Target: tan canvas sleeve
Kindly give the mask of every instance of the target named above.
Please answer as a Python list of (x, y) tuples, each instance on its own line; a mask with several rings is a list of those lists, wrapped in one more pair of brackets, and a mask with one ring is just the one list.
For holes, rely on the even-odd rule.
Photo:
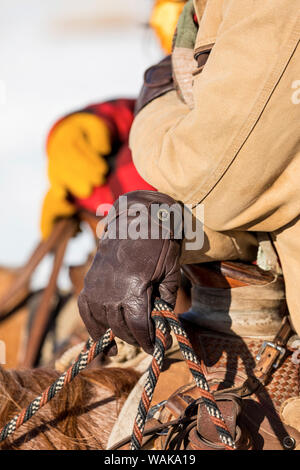
[(224, 5), (224, 0), (194, 0), (194, 5), (195, 9), (198, 19), (202, 19), (199, 22), (199, 28), (196, 42), (195, 47), (195, 51), (205, 50), (210, 47), (215, 43), (219, 27), (222, 22), (223, 9)]
[[(299, 42), (299, 0), (290, 0), (288, 9), (285, 0), (274, 0), (266, 2), (259, 0), (224, 0), (222, 7), (222, 17), (218, 29), (215, 44), (202, 73), (195, 77), (194, 86), (194, 96), (195, 108), (190, 111), (177, 97), (176, 92), (171, 92), (149, 104), (135, 119), (130, 136), (130, 143), (136, 168), (146, 180), (159, 190), (187, 203), (197, 204), (207, 196), (222, 178), (233, 163), (240, 151), (261, 120), (265, 109), (284, 74)], [(278, 169), (286, 155), (274, 155)], [(257, 198), (255, 185), (250, 191), (251, 199)], [(266, 132), (272, 132), (272, 122), (267, 122)], [(287, 89), (284, 99), (290, 100), (291, 91)], [(246, 175), (248, 162), (246, 155), (243, 174)], [(266, 172), (261, 177), (269, 178)], [(277, 119), (281, 108), (277, 108)], [(250, 190), (245, 185), (244, 192)], [(203, 43), (197, 42), (196, 47)]]
[(274, 241), (276, 247), (281, 261), (285, 282), (287, 302), (293, 325), (296, 331), (300, 336), (300, 309), (299, 305), (300, 268), (300, 217), (298, 217), (280, 230), (272, 234)]

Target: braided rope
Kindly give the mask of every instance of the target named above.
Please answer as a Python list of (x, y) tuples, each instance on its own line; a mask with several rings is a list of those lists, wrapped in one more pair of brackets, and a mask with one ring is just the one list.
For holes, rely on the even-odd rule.
[[(165, 302), (158, 300), (155, 304), (152, 314), (156, 329), (156, 337), (152, 362), (148, 370), (148, 375), (139, 405), (132, 434), (131, 449), (136, 451), (141, 448), (145, 424), (156, 384), (162, 369), (166, 346), (167, 334), (171, 328), (176, 336), (183, 356), (187, 363), (198, 387), (210, 417), (216, 427), (221, 441), (227, 449), (234, 449), (235, 445), (233, 440), (216, 402), (210, 390), (202, 369), (184, 329), (173, 312)], [(46, 390), (10, 421), (0, 430), (0, 443), (10, 436), (23, 424), (36, 414), (38, 410), (47, 404), (57, 393), (74, 379), (90, 362), (110, 345), (114, 339), (113, 331), (109, 328), (96, 344), (90, 339), (72, 366), (65, 372), (50, 386)]]
[(75, 363), (65, 372), (50, 386), (39, 396), (33, 400), (30, 404), (4, 426), (0, 431), (0, 443), (8, 437), (12, 435), (20, 426), (26, 422), (36, 414), (38, 410), (44, 406), (80, 373), (91, 361), (108, 347), (114, 338), (113, 332), (109, 328), (96, 344), (90, 338), (81, 353), (79, 355)]
[(138, 408), (137, 415), (135, 419), (131, 441), (131, 450), (138, 450), (141, 448), (145, 424), (155, 388), (162, 368), (165, 354), (166, 344), (166, 337), (168, 329), (163, 316), (158, 314), (155, 308), (152, 313), (152, 319), (154, 320), (156, 328), (155, 337), (155, 343), (153, 357), (152, 361), (148, 369), (148, 374), (140, 402)]
[(80, 343), (75, 345), (71, 347), (67, 350), (55, 361), (55, 365), (54, 366), (57, 371), (62, 373), (72, 364), (77, 360), (78, 356), (86, 345), (85, 341)]
[(184, 329), (171, 309), (164, 301), (156, 300), (152, 315), (156, 328), (156, 338), (153, 359), (148, 371), (148, 375), (138, 410), (134, 425), (131, 443), (131, 450), (140, 450), (142, 443), (143, 433), (154, 390), (160, 373), (162, 368), (164, 355), (166, 344), (166, 333), (170, 327), (176, 336), (178, 342), (183, 356), (186, 361), (188, 366), (199, 389), (209, 415), (217, 430), (220, 439), (227, 450), (231, 450), (235, 449), (235, 444), (213, 395), (210, 391), (209, 386), (202, 369)]

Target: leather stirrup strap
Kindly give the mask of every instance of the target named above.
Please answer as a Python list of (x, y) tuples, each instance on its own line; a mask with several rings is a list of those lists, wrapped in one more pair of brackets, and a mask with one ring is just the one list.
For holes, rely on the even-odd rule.
[(237, 387), (234, 386), (226, 390), (229, 392), (236, 393), (241, 397), (245, 397), (253, 394), (261, 385), (265, 385), (269, 380), (273, 370), (278, 368), (286, 352), (286, 348), (285, 347), (292, 332), (293, 331), (290, 324), (288, 316), (285, 316), (282, 321), (280, 328), (273, 341), (267, 341), (263, 342), (261, 349), (256, 358), (256, 365), (253, 371), (253, 375), (249, 375), (242, 385)]
[(27, 285), (34, 271), (44, 257), (56, 247), (60, 242), (66, 231), (68, 231), (71, 223), (74, 227), (74, 221), (70, 219), (64, 219), (57, 222), (51, 234), (47, 240), (40, 242), (25, 265), (21, 268), (19, 276), (14, 284), (2, 298), (0, 302), (0, 315), (9, 313), (7, 309), (7, 303), (11, 304), (12, 299), (17, 296), (18, 292), (25, 286)]
[(277, 368), (286, 352), (285, 347), (292, 331), (288, 316), (284, 316), (283, 320), (279, 330), (273, 341), (274, 342), (266, 341), (263, 343), (262, 348), (260, 352), (256, 357), (257, 361), (258, 361), (254, 370), (255, 376), (264, 384), (266, 383), (271, 373), (273, 368)]
[(51, 301), (56, 289), (57, 278), (62, 264), (67, 245), (70, 239), (74, 235), (75, 223), (73, 220), (63, 220), (64, 224), (59, 227), (59, 235), (61, 236), (55, 238), (55, 242), (58, 243), (55, 251), (55, 255), (52, 272), (47, 286), (43, 292), (42, 298), (36, 312), (35, 313), (32, 327), (30, 328), (29, 337), (21, 366), (26, 367), (34, 367), (36, 363), (44, 335), (46, 331), (49, 322), (49, 318), (51, 311)]

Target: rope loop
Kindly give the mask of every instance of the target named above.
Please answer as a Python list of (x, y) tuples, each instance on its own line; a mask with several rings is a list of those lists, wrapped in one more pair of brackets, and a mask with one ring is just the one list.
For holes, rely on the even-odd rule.
[[(155, 343), (152, 361), (148, 370), (148, 374), (138, 409), (133, 429), (131, 441), (131, 450), (141, 450), (144, 430), (153, 395), (163, 364), (167, 342), (167, 336), (170, 330), (174, 332), (182, 354), (192, 374), (196, 384), (199, 389), (209, 415), (217, 430), (220, 440), (229, 451), (235, 449), (235, 444), (213, 395), (211, 392), (203, 371), (185, 331), (173, 311), (167, 303), (160, 299), (155, 301), (152, 317), (155, 324)], [(33, 400), (30, 404), (4, 426), (0, 431), (0, 442), (4, 441), (33, 416), (66, 386), (100, 354), (106, 350), (114, 340), (114, 334), (109, 328), (104, 335), (95, 343), (90, 338), (75, 362), (51, 385), (39, 396)]]
[(138, 450), (142, 447), (143, 433), (148, 413), (156, 384), (160, 373), (162, 369), (166, 345), (166, 335), (169, 329), (173, 331), (177, 339), (182, 354), (189, 368), (197, 386), (200, 390), (201, 396), (208, 412), (209, 416), (216, 428), (221, 442), (222, 442), (227, 450), (235, 450), (235, 444), (226, 424), (221, 412), (210, 389), (202, 368), (196, 356), (186, 333), (173, 311), (167, 303), (160, 299), (155, 301), (152, 316), (156, 329), (156, 337), (153, 358), (148, 370), (148, 375), (139, 405), (137, 415), (135, 420), (131, 442), (131, 450)]

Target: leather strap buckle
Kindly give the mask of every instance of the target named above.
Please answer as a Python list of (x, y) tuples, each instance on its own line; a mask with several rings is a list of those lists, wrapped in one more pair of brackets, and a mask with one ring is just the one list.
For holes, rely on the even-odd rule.
[(269, 341), (264, 341), (262, 345), (261, 349), (257, 355), (256, 358), (257, 361), (260, 361), (262, 356), (268, 346), (278, 351), (279, 355), (275, 362), (271, 365), (274, 369), (278, 368), (279, 365), (286, 352), (286, 348), (283, 347), (278, 345), (273, 342)]
[(150, 408), (147, 415), (147, 420), (154, 418), (155, 414), (167, 403), (167, 400), (164, 400), (155, 405)]

